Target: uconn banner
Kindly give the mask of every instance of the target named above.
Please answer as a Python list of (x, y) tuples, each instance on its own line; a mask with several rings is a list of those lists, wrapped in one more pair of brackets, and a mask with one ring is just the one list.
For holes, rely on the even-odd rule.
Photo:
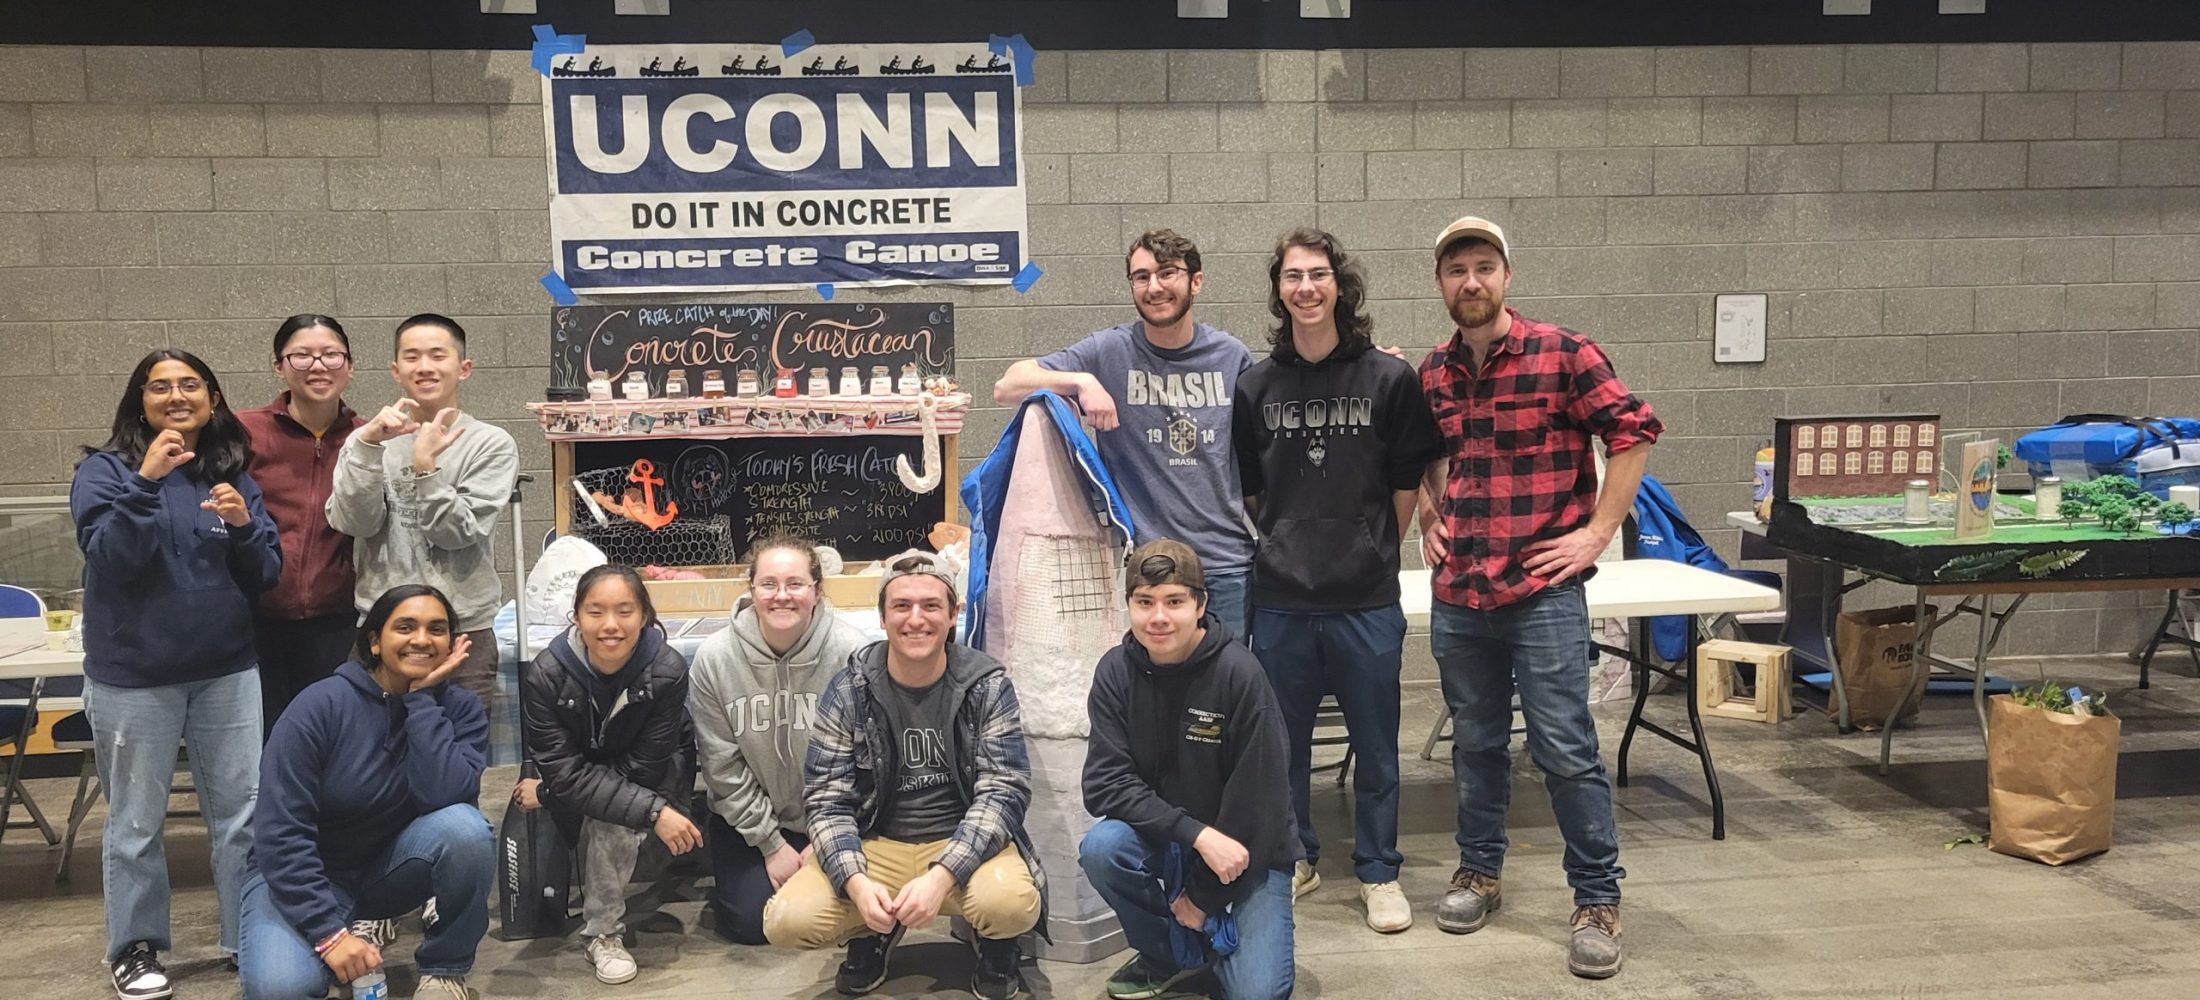
[(662, 293), (949, 282), (1008, 283), (1025, 264), (1027, 226), (1019, 127), (1019, 97), (1011, 62), (976, 44), (818, 45), (787, 56), (779, 44), (598, 46), (554, 57), (544, 87), (555, 269), (576, 292)]

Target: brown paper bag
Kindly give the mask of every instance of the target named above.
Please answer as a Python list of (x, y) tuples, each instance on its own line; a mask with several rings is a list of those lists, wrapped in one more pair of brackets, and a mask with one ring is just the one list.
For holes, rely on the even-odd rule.
[(2059, 865), (2105, 851), (2111, 846), (2121, 721), (2113, 716), (2079, 716), (2024, 706), (2006, 694), (1989, 698), (1989, 731), (1987, 751), (1988, 802), (1990, 829), (1988, 845), (1994, 852)]
[[(1840, 614), (1835, 626), (1835, 657), (1849, 708), (1850, 724), (1863, 729), (1877, 729), (1891, 717), (1908, 718), (1916, 713), (1923, 696), (1923, 683), (1911, 690), (1910, 668), (1917, 632), (1915, 605)], [(1838, 715), (1838, 703), (1829, 700), (1828, 713)]]

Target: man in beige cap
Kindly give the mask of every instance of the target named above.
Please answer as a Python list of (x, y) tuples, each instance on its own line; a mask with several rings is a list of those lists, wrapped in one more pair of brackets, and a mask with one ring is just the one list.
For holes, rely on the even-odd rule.
[[(1500, 906), (1499, 878), (1507, 845), (1511, 704), (1517, 686), (1532, 757), (1542, 770), (1565, 846), (1563, 862), (1576, 904), (1568, 965), (1576, 975), (1605, 979), (1621, 966), (1618, 847), (1612, 799), (1587, 698), (1592, 651), (1583, 582), (1630, 510), (1651, 448), (1663, 428), (1647, 404), (1629, 392), (1597, 345), (1578, 333), (1524, 317), (1504, 304), (1512, 273), (1504, 230), (1486, 219), (1469, 216), (1445, 227), (1435, 244), (1435, 283), (1458, 330), (1420, 365), (1420, 380), (1444, 438), (1444, 455), (1428, 467), (1419, 502), (1425, 560), (1433, 571), (1431, 647), (1453, 723), (1460, 863), (1437, 914), (1438, 927), (1457, 934), (1479, 930)], [(1599, 494), (1591, 437), (1602, 438), (1608, 455), (1607, 484)]]

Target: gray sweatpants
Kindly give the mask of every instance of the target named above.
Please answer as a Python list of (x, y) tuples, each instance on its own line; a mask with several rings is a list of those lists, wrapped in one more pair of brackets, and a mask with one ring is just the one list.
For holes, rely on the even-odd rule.
[(627, 886), (635, 869), (641, 844), (648, 833), (584, 817), (580, 830), (580, 867), (584, 890), (582, 935), (587, 938), (623, 934)]

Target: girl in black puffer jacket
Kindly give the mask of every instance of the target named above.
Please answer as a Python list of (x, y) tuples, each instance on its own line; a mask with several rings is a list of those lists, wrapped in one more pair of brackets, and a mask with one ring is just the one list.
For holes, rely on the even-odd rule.
[(597, 979), (609, 984), (630, 981), (639, 970), (623, 943), (624, 888), (634, 869), (643, 836), (653, 832), (677, 856), (701, 844), (701, 831), (686, 815), (684, 784), (691, 781), (681, 758), (688, 739), (688, 663), (668, 642), (640, 577), (629, 567), (605, 564), (586, 572), (577, 585), (573, 623), (522, 672), (526, 750), (542, 777), (521, 781), (514, 798), (522, 809), (549, 808), (571, 843), (577, 843), (584, 891), (582, 936)]

